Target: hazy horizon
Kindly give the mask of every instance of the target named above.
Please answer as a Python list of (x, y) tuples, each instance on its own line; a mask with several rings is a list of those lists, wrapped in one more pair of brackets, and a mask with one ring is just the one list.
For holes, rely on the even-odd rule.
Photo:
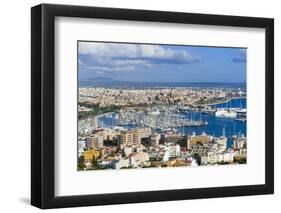
[(128, 80), (121, 80), (109, 77), (88, 77), (90, 78), (79, 79), (80, 81), (95, 80), (103, 80), (107, 79), (115, 81), (131, 82), (146, 83), (191, 83), (189, 84), (196, 83), (210, 83), (227, 84), (244, 84), (248, 83), (245, 81), (244, 83), (243, 81), (239, 82), (226, 82), (204, 81), (189, 81), (191, 82), (185, 81), (141, 81), (136, 79)]

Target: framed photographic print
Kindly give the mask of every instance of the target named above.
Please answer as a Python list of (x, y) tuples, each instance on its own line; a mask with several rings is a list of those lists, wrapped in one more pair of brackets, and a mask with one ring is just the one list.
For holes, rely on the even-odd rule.
[(145, 202), (251, 195), (270, 194), (274, 191), (274, 20), (269, 18), (246, 17), (108, 8), (43, 4), (31, 8), (31, 29), (32, 57), (31, 69), (32, 109), (31, 204), (41, 208), (51, 208)]

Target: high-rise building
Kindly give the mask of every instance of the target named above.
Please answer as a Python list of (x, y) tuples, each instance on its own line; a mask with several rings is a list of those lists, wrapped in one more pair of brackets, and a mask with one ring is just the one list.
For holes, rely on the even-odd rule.
[(217, 145), (212, 143), (206, 143), (202, 144), (194, 144), (190, 147), (189, 152), (192, 155), (196, 155), (194, 154), (201, 156), (202, 156), (206, 154), (212, 150), (217, 149)]
[(133, 144), (133, 134), (129, 132), (124, 131), (117, 135), (118, 144), (123, 145), (129, 145)]
[(180, 146), (177, 144), (170, 144), (166, 147), (168, 147), (169, 157), (178, 157), (180, 154)]
[(144, 138), (148, 138), (151, 134), (151, 128), (147, 127), (143, 128), (139, 128), (131, 130), (130, 133), (134, 134), (133, 135), (133, 144), (139, 144), (141, 143), (141, 139)]
[(210, 164), (225, 163), (229, 163), (233, 162), (234, 158), (234, 153), (232, 152), (226, 152), (224, 153), (209, 153), (203, 156), (201, 156), (201, 164), (204, 165)]
[(188, 137), (187, 144), (187, 149), (191, 149), (192, 145), (197, 144), (203, 144), (208, 143), (212, 140), (212, 136), (207, 135), (206, 133), (202, 133), (202, 135), (192, 135), (189, 139)]
[(104, 137), (103, 136), (93, 135), (94, 136), (87, 137), (86, 140), (87, 148), (90, 149), (99, 148), (103, 148)]
[(153, 146), (159, 146), (160, 138), (161, 140), (161, 135), (156, 133), (157, 134), (152, 134), (150, 137), (150, 144)]
[(180, 134), (175, 133), (177, 134), (168, 134), (164, 135), (164, 139), (163, 137), (165, 143), (169, 143), (178, 144), (183, 147), (187, 146), (186, 145), (186, 136), (183, 136)]
[(123, 145), (127, 145), (140, 144), (142, 138), (146, 138), (150, 136), (151, 134), (151, 128), (137, 128), (139, 129), (135, 129), (128, 131), (124, 131), (117, 135), (118, 144)]
[(86, 141), (84, 140), (79, 140), (78, 143), (78, 152), (79, 156), (82, 156), (85, 148), (86, 148)]
[(246, 147), (246, 139), (244, 138), (238, 138), (234, 140), (233, 143), (233, 148), (236, 149), (245, 149)]
[(220, 150), (224, 151), (225, 150), (227, 149), (227, 137), (222, 137), (224, 136), (218, 138), (214, 138), (215, 144), (216, 142), (219, 146)]

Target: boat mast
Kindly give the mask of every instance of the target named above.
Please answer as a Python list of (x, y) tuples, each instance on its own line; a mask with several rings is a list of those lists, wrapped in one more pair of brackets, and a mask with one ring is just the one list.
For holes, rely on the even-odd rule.
[(225, 137), (225, 124), (222, 130), (222, 136)]

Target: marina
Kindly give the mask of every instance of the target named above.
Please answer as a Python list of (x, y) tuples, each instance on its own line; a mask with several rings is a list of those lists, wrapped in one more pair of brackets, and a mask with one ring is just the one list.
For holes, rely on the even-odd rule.
[(194, 133), (199, 134), (205, 132), (210, 135), (217, 137), (221, 136), (224, 128), (224, 135), (228, 138), (228, 147), (233, 146), (233, 138), (237, 137), (246, 136), (246, 117), (236, 116), (237, 117), (215, 116), (216, 108), (220, 109), (226, 106), (225, 111), (229, 109), (238, 112), (246, 113), (246, 98), (241, 99), (234, 99), (226, 103), (213, 106), (211, 113), (208, 113), (204, 110), (201, 111), (197, 110), (187, 109), (183, 111), (179, 110), (175, 107), (164, 110), (164, 108), (157, 109), (155, 108), (151, 108), (137, 112), (131, 109), (132, 110), (117, 112), (104, 114), (90, 120), (96, 119), (93, 125), (102, 128), (112, 128), (116, 127), (132, 129), (142, 127), (151, 127), (156, 132), (173, 130), (182, 134), (183, 135), (190, 135)]

